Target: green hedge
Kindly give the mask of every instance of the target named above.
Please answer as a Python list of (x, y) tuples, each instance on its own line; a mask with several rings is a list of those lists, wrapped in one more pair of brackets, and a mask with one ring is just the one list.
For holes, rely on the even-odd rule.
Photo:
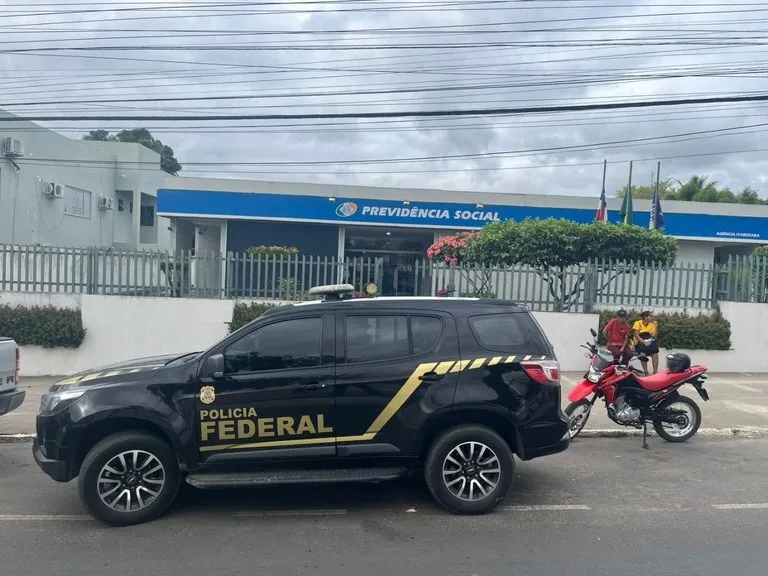
[(269, 309), (275, 307), (275, 304), (256, 302), (249, 303), (236, 303), (233, 308), (232, 321), (227, 323), (229, 327), (230, 333), (238, 329), (264, 314)]
[(0, 308), (0, 336), (13, 338), (19, 346), (36, 345), (46, 348), (77, 348), (82, 344), (87, 330), (83, 327), (81, 310), (56, 308), (52, 306), (38, 307), (13, 307), (3, 304)]
[[(655, 314), (658, 327), (658, 335), (659, 345), (668, 350), (675, 349), (698, 350), (731, 350), (731, 327), (729, 321), (717, 310), (710, 317), (702, 314), (692, 316), (682, 313), (663, 313)], [(600, 328), (598, 340), (599, 344), (606, 344), (602, 332), (607, 322), (615, 316), (615, 311), (601, 311), (600, 316)], [(631, 310), (628, 313), (628, 320), (631, 325), (641, 317), (641, 311)]]

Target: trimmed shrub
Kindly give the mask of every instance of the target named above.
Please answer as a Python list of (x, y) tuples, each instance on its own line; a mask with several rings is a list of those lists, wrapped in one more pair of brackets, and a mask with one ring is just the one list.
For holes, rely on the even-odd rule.
[(233, 308), (232, 320), (228, 323), (230, 333), (244, 326), (253, 320), (262, 316), (268, 310), (275, 307), (274, 304), (258, 302), (252, 302), (250, 303), (236, 303)]
[(3, 304), (0, 308), (0, 336), (13, 338), (19, 346), (36, 345), (46, 348), (78, 348), (84, 340), (86, 332), (82, 322), (81, 310), (57, 308), (53, 306), (15, 307)]
[(252, 246), (246, 249), (246, 253), (255, 256), (264, 255), (287, 256), (295, 256), (299, 254), (299, 249), (295, 247), (283, 246), (262, 246)]
[[(669, 350), (675, 349), (696, 350), (731, 350), (731, 327), (729, 322), (718, 309), (710, 316), (700, 314), (693, 316), (682, 313), (663, 313), (655, 314), (656, 321), (658, 326), (658, 341), (660, 346)], [(600, 329), (598, 339), (599, 344), (605, 344), (605, 340), (602, 334), (603, 327), (615, 316), (615, 311), (601, 311), (600, 316)], [(642, 311), (628, 310), (628, 320), (631, 325), (641, 318)]]

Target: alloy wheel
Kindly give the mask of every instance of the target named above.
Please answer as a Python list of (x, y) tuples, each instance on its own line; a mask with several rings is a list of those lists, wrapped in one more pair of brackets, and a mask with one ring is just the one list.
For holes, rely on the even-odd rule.
[(97, 481), (97, 492), (102, 502), (110, 508), (119, 512), (133, 512), (144, 509), (155, 501), (161, 493), (165, 485), (166, 479), (166, 472), (164, 466), (156, 456), (146, 451), (140, 450), (133, 450), (120, 453), (112, 458), (104, 465), (99, 473)]
[(497, 455), (491, 448), (480, 442), (464, 442), (454, 447), (448, 454), (444, 460), (442, 468), (443, 481), (447, 489), (457, 498), (467, 501), (477, 501), (486, 497), (495, 490), (499, 483), (501, 476), (501, 465)]

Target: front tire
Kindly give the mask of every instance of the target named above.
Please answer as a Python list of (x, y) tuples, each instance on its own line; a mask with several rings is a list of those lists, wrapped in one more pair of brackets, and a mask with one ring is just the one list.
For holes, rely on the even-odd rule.
[(584, 428), (591, 413), (592, 404), (588, 399), (583, 399), (577, 402), (573, 402), (568, 405), (564, 411), (564, 414), (568, 417), (569, 423), (569, 431), (570, 439), (576, 438)]
[(662, 413), (668, 410), (678, 410), (685, 413), (685, 424), (678, 424), (664, 423), (658, 418), (654, 418), (653, 423), (654, 429), (658, 435), (668, 442), (685, 442), (696, 434), (700, 426), (702, 417), (700, 410), (696, 402), (686, 396), (678, 395), (669, 398), (663, 401), (657, 410)]
[(447, 431), (438, 437), (429, 449), (425, 463), (425, 478), (427, 486), (437, 503), (453, 513), (469, 515), (484, 514), (492, 511), (505, 496), (511, 487), (514, 476), (514, 460), (513, 455), (506, 441), (496, 432), (486, 427), (478, 425), (461, 425)]
[(81, 466), (78, 482), (81, 499), (92, 516), (110, 526), (126, 526), (150, 521), (160, 516), (174, 500), (180, 484), (180, 473), (174, 452), (165, 441), (151, 434), (138, 431), (127, 431), (108, 436), (99, 442), (89, 451)]

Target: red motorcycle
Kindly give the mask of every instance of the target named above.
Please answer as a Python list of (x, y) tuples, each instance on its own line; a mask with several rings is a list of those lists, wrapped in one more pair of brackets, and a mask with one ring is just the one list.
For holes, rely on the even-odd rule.
[(678, 389), (685, 384), (692, 384), (702, 399), (708, 402), (709, 396), (704, 386), (706, 366), (700, 365), (691, 366), (690, 358), (684, 353), (672, 353), (666, 356), (667, 369), (649, 376), (629, 364), (623, 365), (607, 350), (598, 349), (596, 342), (597, 333), (592, 329), (593, 342), (580, 346), (590, 351), (584, 355), (591, 359), (589, 368), (582, 381), (569, 393), (568, 398), (571, 402), (564, 411), (570, 422), (570, 437), (575, 439), (585, 426), (593, 405), (598, 398), (603, 397), (608, 417), (617, 424), (643, 429), (643, 448), (647, 448), (647, 423), (651, 421), (657, 434), (669, 442), (684, 442), (695, 435), (701, 423), (701, 412), (695, 401), (678, 393)]

